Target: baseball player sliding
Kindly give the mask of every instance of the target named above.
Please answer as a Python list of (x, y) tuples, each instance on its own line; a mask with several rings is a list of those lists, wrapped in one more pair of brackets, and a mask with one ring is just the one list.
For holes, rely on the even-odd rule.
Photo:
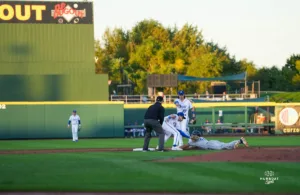
[(181, 151), (182, 149), (178, 147), (180, 140), (182, 140), (182, 137), (179, 131), (177, 130), (179, 129), (181, 125), (181, 121), (185, 119), (184, 114), (185, 113), (180, 112), (176, 114), (172, 114), (165, 117), (164, 120), (162, 127), (165, 133), (165, 144), (167, 141), (171, 136), (172, 134), (174, 137), (173, 144), (171, 150), (179, 150)]
[(243, 137), (242, 136), (239, 140), (235, 140), (231, 142), (227, 143), (221, 142), (217, 140), (208, 140), (203, 137), (201, 137), (201, 133), (199, 131), (195, 130), (196, 131), (193, 131), (189, 141), (188, 144), (181, 146), (182, 149), (185, 150), (192, 148), (197, 148), (207, 150), (223, 150), (227, 149), (228, 150), (235, 149), (239, 147), (239, 144), (243, 144), (247, 147), (249, 147), (249, 146), (245, 138)]
[(79, 115), (77, 115), (77, 111), (75, 110), (74, 109), (72, 115), (69, 117), (68, 126), (69, 129), (71, 124), (72, 126), (72, 138), (74, 142), (77, 142), (78, 140), (78, 132), (81, 128), (81, 123)]
[[(184, 137), (188, 137), (189, 139), (189, 131), (188, 127), (189, 119), (189, 110), (193, 111), (192, 112), (192, 120), (196, 120), (195, 109), (192, 104), (191, 101), (186, 98), (183, 90), (180, 90), (178, 93), (178, 99), (175, 99), (174, 104), (176, 105), (177, 109), (177, 113), (181, 112), (184, 113), (185, 120), (184, 118), (181, 122), (181, 126), (180, 130), (182, 130), (181, 135)], [(180, 146), (184, 145), (183, 144), (182, 136), (179, 145)]]

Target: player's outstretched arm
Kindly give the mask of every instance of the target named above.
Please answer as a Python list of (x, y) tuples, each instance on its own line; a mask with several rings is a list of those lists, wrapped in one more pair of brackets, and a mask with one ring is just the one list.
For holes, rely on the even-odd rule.
[(196, 146), (191, 146), (188, 144), (184, 144), (186, 145), (180, 146), (181, 149), (186, 150), (190, 150), (201, 149)]
[(180, 148), (184, 150), (189, 150), (190, 148), (191, 147), (187, 144), (180, 146)]

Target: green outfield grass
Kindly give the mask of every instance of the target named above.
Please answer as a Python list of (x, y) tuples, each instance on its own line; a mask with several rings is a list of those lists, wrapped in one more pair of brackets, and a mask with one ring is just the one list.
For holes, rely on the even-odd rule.
[[(121, 191), (126, 191), (130, 192), (137, 191), (186, 192), (298, 192), (300, 188), (300, 168), (299, 163), (206, 163), (182, 163), (156, 162), (150, 161), (156, 159), (162, 159), (180, 156), (188, 156), (206, 153), (212, 151), (173, 151), (164, 153), (156, 152), (150, 152), (146, 153), (138, 152), (120, 152), (64, 153), (48, 154), (0, 155), (0, 191)], [(116, 148), (141, 147), (143, 139), (87, 139), (74, 143), (69, 140), (43, 140), (21, 141), (0, 141), (0, 150), (25, 149), (44, 149), (83, 148)], [(294, 136), (287, 137), (248, 137), (247, 139), (252, 146), (295, 146), (300, 145), (300, 137)], [(270, 170), (275, 171), (276, 175), (280, 179), (271, 185), (266, 185), (259, 178), (264, 176), (265, 170)], [(212, 138), (225, 141), (229, 141), (236, 138)], [(157, 139), (153, 139), (151, 142), (152, 147), (156, 146)], [(172, 139), (166, 144), (170, 147)]]

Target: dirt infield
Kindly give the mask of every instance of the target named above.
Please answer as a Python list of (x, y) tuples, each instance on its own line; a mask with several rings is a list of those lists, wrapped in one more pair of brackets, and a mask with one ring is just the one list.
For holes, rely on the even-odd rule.
[(201, 155), (194, 156), (190, 156), (175, 158), (161, 160), (158, 162), (300, 162), (300, 147), (265, 147), (263, 148), (259, 147), (254, 148), (242, 148), (235, 150), (230, 150), (217, 152)]
[[(251, 147), (249, 148), (240, 148), (236, 150), (225, 150), (212, 153), (193, 156), (189, 156), (159, 160), (156, 162), (300, 162), (300, 147)], [(12, 150), (0, 151), (0, 155), (9, 154), (37, 154), (60, 153), (75, 153), (98, 152), (128, 152), (132, 151), (132, 148), (101, 148), (103, 149), (95, 148), (87, 148), (85, 149), (51, 149), (29, 150)]]

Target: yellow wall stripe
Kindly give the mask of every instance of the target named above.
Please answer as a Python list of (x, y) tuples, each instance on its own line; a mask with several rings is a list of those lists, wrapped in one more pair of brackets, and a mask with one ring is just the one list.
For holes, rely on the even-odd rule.
[(109, 104), (113, 105), (120, 104), (124, 104), (124, 103), (120, 101), (52, 101), (46, 102), (48, 101), (42, 102), (27, 102), (23, 101), (25, 102), (0, 102), (0, 106), (1, 104), (10, 105), (95, 105), (100, 104), (98, 105)]
[[(29, 102), (23, 101), (25, 102), (0, 102), (0, 106), (1, 104), (10, 105), (81, 105), (95, 105), (99, 104), (101, 105), (105, 104), (116, 105), (124, 104), (124, 108), (129, 109), (137, 109), (148, 108), (148, 107), (153, 104), (125, 104), (121, 101), (52, 101), (46, 102), (48, 101), (42, 102)], [(198, 108), (219, 107), (253, 107), (260, 106), (258, 107), (271, 106), (300, 106), (300, 103), (287, 103), (265, 102), (217, 102), (215, 103), (193, 103), (194, 106)], [(164, 104), (162, 105), (166, 108), (175, 108), (175, 105), (171, 103), (172, 104)]]

